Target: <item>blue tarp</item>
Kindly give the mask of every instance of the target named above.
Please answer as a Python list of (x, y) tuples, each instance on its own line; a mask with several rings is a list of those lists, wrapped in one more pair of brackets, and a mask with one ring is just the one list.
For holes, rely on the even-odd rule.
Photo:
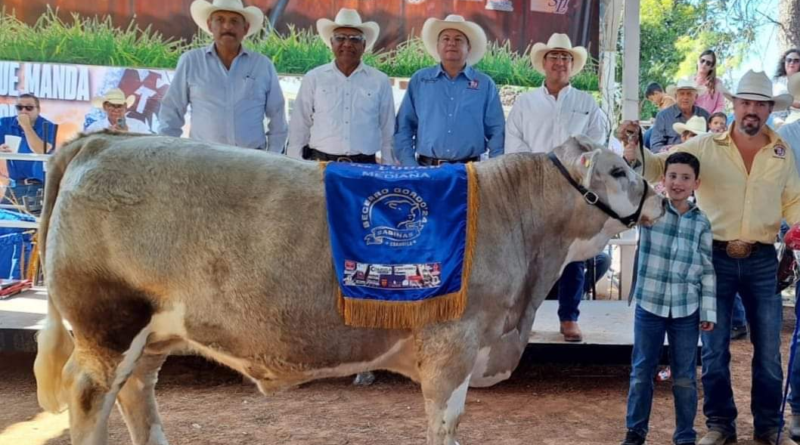
[[(17, 279), (24, 278), (24, 274), (20, 267), (20, 262), (24, 257), (24, 263), (26, 270), (32, 251), (32, 235), (29, 229), (5, 228), (0, 228), (0, 278), (5, 279)], [(36, 219), (29, 215), (7, 210), (0, 209), (0, 220), (23, 221), (28, 221), (32, 222)]]

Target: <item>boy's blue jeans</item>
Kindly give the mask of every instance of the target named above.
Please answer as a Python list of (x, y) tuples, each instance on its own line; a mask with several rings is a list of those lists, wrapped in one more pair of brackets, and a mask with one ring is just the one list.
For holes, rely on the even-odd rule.
[(713, 331), (702, 333), (703, 350), (702, 348), (704, 400), (703, 410), (709, 430), (716, 430), (728, 435), (734, 435), (736, 431), (735, 421), (738, 414), (733, 398), (730, 370), (730, 334), (733, 308), (736, 292), (742, 297), (750, 329), (750, 340), (753, 345), (751, 405), (756, 436), (765, 436), (777, 432), (780, 424), (780, 408), (782, 397), (782, 374), (780, 349), (782, 320), (782, 301), (777, 292), (777, 256), (773, 247), (762, 245), (746, 259), (732, 259), (722, 250), (714, 249), (713, 262), (717, 280), (717, 325)]
[(668, 339), (672, 377), (676, 424), (673, 440), (676, 444), (692, 443), (696, 442), (696, 433), (693, 426), (698, 402), (696, 375), (697, 350), (699, 335), (699, 310), (687, 317), (675, 318), (666, 318), (648, 312), (637, 305), (635, 312), (634, 331), (634, 343), (632, 357), (632, 367), (627, 405), (626, 425), (628, 430), (636, 432), (643, 437), (647, 435), (653, 397), (654, 381), (660, 359), (665, 333)]

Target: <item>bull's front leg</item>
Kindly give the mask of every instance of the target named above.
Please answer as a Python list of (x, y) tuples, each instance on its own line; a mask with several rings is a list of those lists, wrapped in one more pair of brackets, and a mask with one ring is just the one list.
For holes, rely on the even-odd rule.
[(457, 428), (464, 409), (471, 371), (473, 367), (477, 350), (477, 342), (471, 341), (463, 335), (460, 335), (451, 327), (441, 329), (449, 332), (432, 335), (427, 335), (418, 340), (417, 356), (418, 360), (418, 368), (428, 422), (427, 437), (427, 445), (457, 445)]

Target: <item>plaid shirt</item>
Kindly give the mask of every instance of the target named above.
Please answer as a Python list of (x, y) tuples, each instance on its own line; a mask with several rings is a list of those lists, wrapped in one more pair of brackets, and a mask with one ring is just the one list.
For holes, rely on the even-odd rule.
[(639, 255), (636, 282), (633, 296), (643, 309), (658, 316), (678, 318), (689, 316), (700, 308), (700, 320), (716, 323), (716, 282), (712, 259), (712, 236), (711, 225), (705, 214), (695, 204), (690, 202), (690, 209), (682, 215), (670, 203), (664, 217), (650, 228), (642, 227), (640, 233)]

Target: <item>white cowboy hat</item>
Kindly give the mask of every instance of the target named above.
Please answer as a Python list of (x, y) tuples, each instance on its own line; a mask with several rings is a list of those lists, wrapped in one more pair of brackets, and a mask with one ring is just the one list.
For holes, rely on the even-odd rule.
[(677, 122), (673, 124), (673, 129), (678, 135), (682, 135), (684, 131), (688, 131), (696, 135), (701, 135), (707, 133), (707, 124), (706, 119), (700, 116), (695, 115), (690, 118), (686, 123)]
[(791, 94), (781, 94), (773, 97), (773, 88), (772, 83), (764, 72), (757, 72), (750, 69), (740, 80), (735, 93), (724, 91), (723, 93), (728, 100), (733, 101), (734, 97), (754, 101), (770, 101), (774, 102), (774, 111), (782, 111), (789, 107), (793, 102), (793, 98)]
[(441, 32), (447, 29), (454, 29), (461, 32), (467, 37), (470, 47), (466, 62), (469, 65), (474, 65), (478, 63), (486, 52), (487, 46), (487, 38), (483, 29), (477, 23), (466, 21), (463, 16), (451, 14), (443, 20), (432, 18), (427, 19), (422, 27), (421, 38), (426, 50), (437, 62), (441, 61), (437, 48), (438, 39)]
[(126, 109), (131, 107), (135, 101), (135, 96), (131, 95), (126, 98), (124, 93), (119, 87), (108, 91), (105, 95), (96, 97), (91, 100), (92, 107), (101, 108), (101, 110), (106, 102), (116, 105), (126, 105)]
[(206, 33), (211, 34), (207, 24), (209, 16), (217, 11), (228, 11), (237, 13), (243, 16), (249, 24), (249, 29), (245, 37), (248, 37), (260, 31), (264, 22), (264, 14), (258, 7), (252, 6), (245, 8), (241, 0), (213, 0), (213, 4), (205, 0), (195, 0), (190, 7), (191, 15), (198, 27)]
[(317, 20), (316, 24), (318, 33), (327, 46), (331, 49), (331, 37), (335, 29), (340, 28), (352, 28), (360, 30), (363, 34), (366, 40), (366, 51), (370, 51), (378, 38), (380, 29), (376, 22), (363, 22), (358, 12), (354, 9), (342, 8), (337, 14), (334, 21), (324, 18)]
[(574, 76), (580, 72), (585, 66), (587, 59), (587, 50), (583, 47), (573, 47), (570, 38), (565, 34), (553, 33), (546, 44), (540, 42), (535, 44), (532, 48), (530, 54), (532, 64), (534, 69), (540, 73), (545, 74), (544, 65), (544, 58), (548, 52), (559, 50), (567, 52), (573, 56), (572, 69), (570, 77)]
[(706, 91), (705, 87), (696, 85), (695, 80), (688, 78), (682, 78), (677, 81), (675, 85), (671, 85), (667, 87), (666, 92), (669, 96), (675, 97), (678, 91), (683, 90), (694, 90), (698, 95), (702, 94)]

